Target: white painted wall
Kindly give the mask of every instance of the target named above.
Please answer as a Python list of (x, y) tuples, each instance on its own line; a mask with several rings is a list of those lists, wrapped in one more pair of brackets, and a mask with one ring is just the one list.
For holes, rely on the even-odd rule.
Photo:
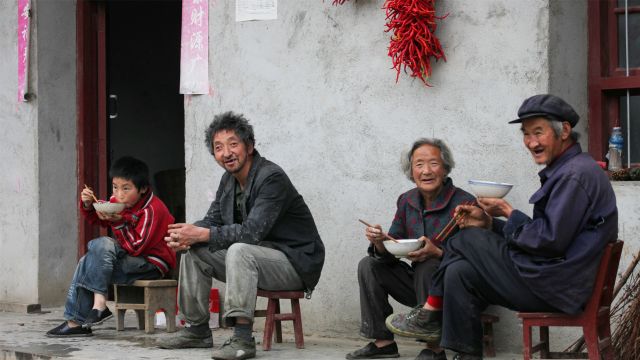
[(29, 89), (35, 98), (29, 103), (17, 103), (17, 2), (12, 1), (0, 3), (0, 68), (0, 119), (2, 126), (0, 137), (3, 175), (0, 179), (0, 195), (3, 205), (0, 212), (0, 302), (49, 305), (63, 303), (76, 261), (77, 247), (76, 141), (75, 60), (75, 1), (34, 1), (30, 50)]
[[(522, 145), (518, 127), (508, 125), (525, 97), (549, 90), (549, 10), (547, 1), (447, 1), (438, 3), (438, 13), (450, 15), (439, 25), (438, 33), (448, 60), (434, 65), (431, 89), (403, 74), (397, 84), (387, 52), (389, 34), (384, 33), (385, 16), (381, 1), (349, 1), (344, 6), (332, 7), (329, 1), (285, 1), (279, 1), (278, 20), (236, 23), (233, 2), (212, 1), (210, 7), (210, 75), (213, 95), (195, 96), (185, 100), (186, 117), (187, 221), (193, 221), (203, 216), (216, 190), (222, 172), (204, 148), (203, 131), (215, 113), (232, 110), (244, 113), (255, 126), (258, 151), (285, 169), (312, 210), (327, 250), (325, 269), (312, 300), (304, 303), (305, 330), (311, 332), (337, 332), (347, 336), (357, 336), (360, 316), (356, 274), (357, 261), (365, 254), (367, 244), (358, 217), (389, 227), (394, 213), (396, 197), (413, 186), (399, 170), (399, 154), (418, 137), (433, 136), (445, 139), (453, 150), (457, 165), (452, 174), (455, 183), (466, 189), (466, 181), (471, 178), (511, 182), (517, 185), (508, 198), (516, 207), (531, 211), (527, 201), (538, 185), (536, 167)], [(514, 331), (508, 325), (500, 334)]]
[[(19, 302), (32, 303), (37, 302), (38, 234), (39, 221), (38, 206), (38, 187), (37, 102), (17, 103), (17, 1), (1, 1), (0, 6), (0, 65), (0, 122), (2, 129), (0, 134), (2, 173), (0, 177), (0, 197), (4, 206), (0, 206), (0, 287), (0, 300), (4, 302)], [(30, 89), (36, 82), (37, 71), (30, 71)], [(31, 61), (32, 69), (36, 61)]]

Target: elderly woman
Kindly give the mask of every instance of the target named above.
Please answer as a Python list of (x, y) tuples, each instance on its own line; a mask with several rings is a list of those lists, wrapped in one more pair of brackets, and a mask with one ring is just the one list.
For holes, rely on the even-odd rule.
[[(399, 196), (397, 203), (397, 210), (388, 234), (397, 239), (422, 239), (424, 244), (422, 248), (408, 254), (411, 265), (396, 258), (385, 250), (383, 243), (385, 239), (380, 225), (366, 228), (365, 234), (369, 242), (368, 255), (361, 260), (358, 266), (358, 278), (360, 290), (361, 318), (360, 335), (374, 340), (363, 347), (346, 355), (346, 359), (366, 359), (399, 357), (398, 350), (393, 334), (385, 327), (385, 318), (394, 311), (389, 303), (389, 295), (399, 302), (410, 307), (422, 306), (427, 297), (432, 275), (438, 267), (442, 254), (441, 246), (444, 239), (435, 239), (450, 220), (457, 205), (474, 202), (475, 198), (470, 194), (454, 186), (449, 175), (454, 166), (454, 161), (450, 150), (442, 140), (421, 138), (415, 141), (407, 155), (402, 157), (402, 168), (409, 179), (417, 186)], [(415, 360), (434, 359), (447, 359), (443, 352), (436, 354), (428, 349), (424, 349)]]

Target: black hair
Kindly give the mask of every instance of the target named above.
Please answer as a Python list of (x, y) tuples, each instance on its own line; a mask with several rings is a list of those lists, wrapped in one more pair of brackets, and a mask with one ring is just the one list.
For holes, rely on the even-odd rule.
[(146, 163), (138, 159), (128, 156), (118, 158), (111, 166), (109, 173), (110, 178), (112, 179), (116, 177), (131, 181), (140, 192), (142, 188), (150, 186), (149, 175), (149, 169)]
[(230, 111), (216, 115), (211, 123), (205, 131), (205, 143), (210, 153), (213, 154), (212, 143), (213, 136), (218, 132), (222, 130), (232, 130), (244, 143), (247, 147), (251, 146), (255, 146), (255, 141), (253, 128), (243, 114), (237, 114)]

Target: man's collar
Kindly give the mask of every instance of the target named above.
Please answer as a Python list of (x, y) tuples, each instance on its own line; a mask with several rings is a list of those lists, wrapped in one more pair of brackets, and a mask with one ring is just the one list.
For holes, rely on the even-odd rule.
[(555, 159), (548, 165), (538, 173), (541, 182), (543, 183), (549, 178), (553, 175), (553, 173), (570, 159), (579, 154), (582, 153), (581, 145), (577, 142), (567, 148), (560, 156)]

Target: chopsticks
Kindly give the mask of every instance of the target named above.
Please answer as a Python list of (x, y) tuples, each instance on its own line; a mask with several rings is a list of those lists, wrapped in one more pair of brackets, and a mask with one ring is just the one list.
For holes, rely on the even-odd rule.
[[(94, 194), (92, 194), (92, 196), (93, 200), (97, 203), (99, 203), (98, 199), (96, 198)], [(85, 189), (91, 190), (92, 192), (92, 189), (85, 184), (84, 185)]]
[[(381, 232), (385, 238), (394, 242), (398, 243), (398, 241), (387, 233), (383, 231), (381, 231)], [(357, 220), (366, 226), (370, 227), (374, 227), (365, 221), (360, 219)]]
[[(463, 217), (465, 215), (461, 212), (456, 215), (456, 216), (451, 218), (451, 219), (441, 231), (436, 236), (433, 240), (435, 242), (443, 242), (453, 230), (457, 225), (457, 221)], [(460, 204), (463, 205), (470, 205), (474, 203), (472, 202), (464, 202)]]

